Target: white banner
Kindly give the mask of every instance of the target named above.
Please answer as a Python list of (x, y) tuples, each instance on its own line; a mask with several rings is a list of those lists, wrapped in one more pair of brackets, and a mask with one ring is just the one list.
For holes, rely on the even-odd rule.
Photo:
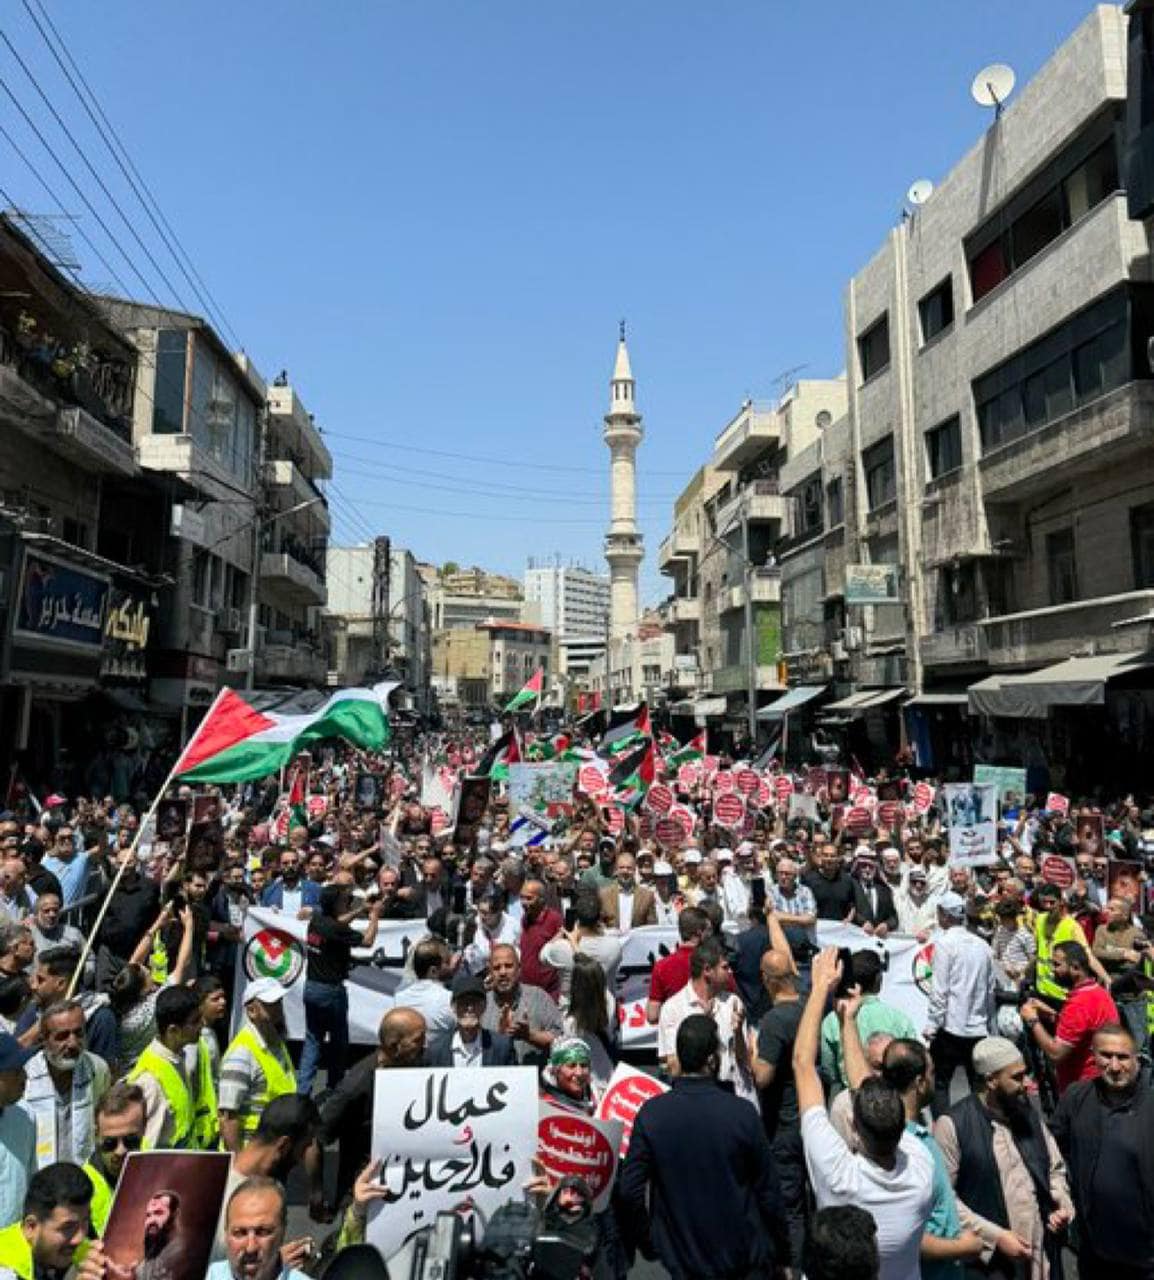
[(366, 1238), (388, 1260), (414, 1231), (434, 1224), (436, 1215), (470, 1200), (487, 1219), (508, 1200), (522, 1201), (522, 1184), (532, 1176), (532, 1161), (538, 1146), (538, 1090), (536, 1070), (530, 1067), (466, 1069), (428, 1068), (381, 1070), (375, 1075), (371, 1159), (383, 1161), (378, 1180), (391, 1190), (393, 1200), (372, 1202)]
[[(289, 1039), (303, 1040), (305, 1032), (304, 991), (306, 970), (305, 945), (307, 922), (287, 913), (270, 908), (254, 907), (246, 915), (241, 963), (237, 965), (237, 988), (233, 1004), (234, 1021), (240, 1018), (242, 988), (251, 978), (274, 977), (286, 987), (284, 1006)], [(349, 995), (349, 1023), (351, 1043), (377, 1045), (380, 1020), (393, 1005), (393, 997), (402, 984), (405, 960), (411, 946), (429, 933), (423, 920), (380, 920), (374, 947), (353, 951), (356, 962), (346, 985)]]
[(622, 957), (617, 971), (616, 988), (622, 1047), (630, 1050), (656, 1048), (657, 1028), (646, 1021), (646, 1009), (653, 966), (660, 959), (676, 950), (680, 942), (677, 926), (654, 925), (632, 929), (624, 936)]
[(933, 950), (932, 940), (923, 944), (911, 935), (893, 934), (881, 939), (867, 934), (859, 927), (831, 921), (819, 921), (816, 927), (818, 944), (822, 946), (848, 947), (853, 952), (869, 949), (876, 951), (883, 960), (883, 980), (880, 995), (885, 1002), (905, 1012), (919, 1032), (926, 1026)]

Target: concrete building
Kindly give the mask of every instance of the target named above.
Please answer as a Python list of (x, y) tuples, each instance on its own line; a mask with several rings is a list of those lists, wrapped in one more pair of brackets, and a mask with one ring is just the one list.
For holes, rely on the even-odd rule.
[(1153, 710), (1143, 666), (1120, 658), (1148, 648), (1154, 597), (1154, 464), (1149, 446), (1154, 400), (1147, 343), (1154, 329), (1149, 219), (1154, 207), (1128, 208), (1124, 143), (1129, 135), (1132, 167), (1141, 171), (1143, 103), (1150, 100), (1149, 9), (1134, 13), (1133, 99), (1127, 108), (1127, 18), (1121, 9), (1098, 6), (1007, 107), (911, 218), (896, 227), (847, 289), (845, 314), (850, 383), (846, 540), (849, 565), (890, 566), (896, 603), (859, 604), (847, 584), (845, 645), (861, 638), (852, 675), (858, 689), (906, 688), (916, 695), (907, 720), (918, 756), (928, 764), (968, 767), (957, 745), (969, 742), (965, 713), (978, 713), (976, 751), (1045, 765), (1059, 781), (1066, 767), (1099, 773), (1106, 762), (1084, 703), (1097, 705), (1120, 730), (1107, 744), (1110, 765), (1125, 770)]
[(460, 628), (443, 629), (432, 636), (432, 681), (443, 711), (449, 715), (498, 710), (518, 692), (538, 668), (543, 669), (545, 687), (549, 686), (552, 676), (551, 655), (553, 636), (547, 629), (523, 623), (489, 621), (479, 624), (471, 630)]
[(610, 628), (612, 638), (619, 641), (636, 634), (639, 614), (639, 568), (644, 555), (643, 540), (636, 522), (636, 452), (645, 434), (635, 402), (635, 387), (622, 323), (611, 384), (610, 407), (604, 419), (603, 436), (611, 454), (611, 525), (605, 543), (605, 555), (609, 565), (611, 585)]
[(523, 598), (521, 585), (515, 580), (474, 567), (467, 570), (455, 570), (448, 572), (424, 565), (421, 571), (425, 582), (433, 631), (456, 629), (471, 629), (481, 622), (491, 619), (518, 622), (522, 620)]
[(553, 633), (556, 645), (555, 674), (573, 689), (587, 689), (590, 664), (604, 654), (609, 624), (610, 580), (606, 575), (597, 574), (579, 565), (541, 564), (531, 558), (523, 580), (525, 605), (534, 607), (538, 616), (534, 619)]
[(330, 684), (355, 685), (382, 677), (386, 671), (401, 679), (421, 712), (429, 711), (431, 637), (425, 584), (413, 554), (382, 537), (364, 545), (328, 548), (329, 604), (325, 619), (328, 641)]

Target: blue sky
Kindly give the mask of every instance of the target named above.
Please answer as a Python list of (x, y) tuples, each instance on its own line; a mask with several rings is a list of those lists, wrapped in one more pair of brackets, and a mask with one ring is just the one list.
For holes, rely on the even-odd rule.
[[(967, 93), (974, 71), (991, 60), (1009, 61), (1026, 80), (1093, 7), (1084, 0), (876, 0), (870, 4), (735, 0), (213, 0), (199, 4), (46, 0), (48, 10), (234, 331), (269, 378), (286, 366), (335, 454), (334, 534), (350, 542), (380, 531), (428, 560), (454, 559), (520, 575), (527, 556), (559, 553), (598, 567), (608, 502), (607, 453), (599, 435), (619, 317), (625, 316), (647, 434), (639, 462), (640, 515), (650, 554), (641, 572), (647, 602), (665, 593), (655, 560), (673, 499), (744, 396), (771, 397), (780, 373), (804, 364), (806, 377), (833, 376), (843, 367), (842, 289), (898, 217), (905, 191), (916, 177), (939, 178), (979, 136), (987, 119)], [(156, 241), (19, 0), (9, 0), (0, 23), (145, 239)], [(170, 294), (80, 163), (6, 47), (0, 46), (0, 71), (162, 299)], [(116, 266), (128, 269), (5, 98), (2, 119)], [(0, 139), (0, 186), (22, 206), (51, 213), (53, 203)], [(199, 308), (159, 246), (153, 250), (187, 307)], [(109, 274), (78, 239), (87, 278), (106, 283)]]

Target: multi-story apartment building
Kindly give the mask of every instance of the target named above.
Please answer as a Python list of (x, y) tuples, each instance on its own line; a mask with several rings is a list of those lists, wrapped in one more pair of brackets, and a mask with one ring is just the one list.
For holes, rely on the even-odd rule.
[(526, 606), (535, 606), (538, 622), (553, 633), (557, 652), (554, 667), (556, 676), (575, 688), (586, 689), (591, 663), (605, 652), (609, 616), (610, 584), (608, 575), (598, 574), (578, 565), (540, 564), (531, 559), (524, 575), (523, 587)]
[(514, 580), (476, 568), (446, 572), (423, 565), (422, 574), (426, 583), (432, 626), (435, 631), (447, 629), (471, 629), (479, 623), (490, 619), (518, 622), (522, 620), (523, 598), (521, 585)]
[[(845, 640), (862, 639), (854, 677), (860, 688), (905, 688), (915, 694), (907, 721), (920, 758), (927, 764), (965, 763), (956, 752), (976, 725), (979, 753), (1076, 768), (1118, 767), (1144, 738), (1150, 669), (1131, 656), (1147, 647), (1154, 604), (1154, 465), (1146, 439), (1154, 401), (1148, 340), (1154, 331), (1149, 209), (1127, 207), (1127, 16), (1118, 8), (1098, 7), (995, 119), (978, 142), (848, 284), (845, 313), (850, 393), (846, 542), (850, 565), (894, 566), (895, 603), (854, 605), (847, 594)], [(1132, 15), (1136, 44), (1131, 130), (1151, 96), (1147, 8)]]
[(498, 710), (518, 692), (539, 667), (544, 671), (544, 688), (550, 685), (553, 636), (547, 629), (530, 624), (491, 621), (477, 624), (473, 629), (450, 628), (434, 633), (432, 645), (432, 681), (442, 708), (449, 714)]

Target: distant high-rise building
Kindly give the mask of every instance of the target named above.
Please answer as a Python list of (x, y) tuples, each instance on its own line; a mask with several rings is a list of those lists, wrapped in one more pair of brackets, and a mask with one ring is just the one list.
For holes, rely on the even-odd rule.
[(604, 653), (609, 620), (610, 594), (610, 578), (580, 566), (555, 564), (541, 565), (531, 560), (524, 576), (524, 594), (526, 606), (535, 606), (541, 625), (552, 632), (557, 645), (557, 668), (559, 673), (579, 678), (587, 675), (591, 661)]

